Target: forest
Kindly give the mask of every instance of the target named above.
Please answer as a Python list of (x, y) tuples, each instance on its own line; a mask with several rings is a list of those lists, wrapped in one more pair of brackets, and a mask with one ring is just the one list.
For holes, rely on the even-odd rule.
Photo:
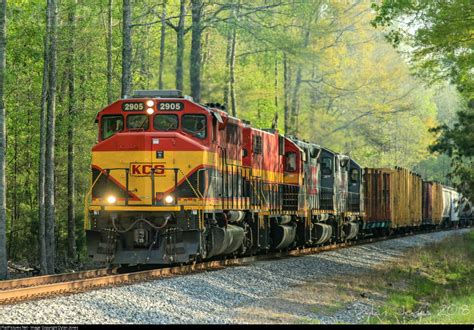
[(7, 277), (7, 259), (11, 268), (18, 264), (34, 267), (44, 274), (79, 266), (86, 261), (83, 229), (84, 201), (90, 186), (91, 149), (97, 139), (96, 115), (103, 107), (139, 89), (178, 89), (202, 103), (218, 102), (226, 105), (228, 112), (261, 128), (277, 127), (280, 132), (294, 135), (349, 155), (366, 167), (406, 167), (428, 179), (459, 186), (465, 194), (474, 196), (474, 99), (473, 86), (474, 38), (474, 12), (471, 0), (436, 1), (289, 0), (0, 0), (0, 279)]

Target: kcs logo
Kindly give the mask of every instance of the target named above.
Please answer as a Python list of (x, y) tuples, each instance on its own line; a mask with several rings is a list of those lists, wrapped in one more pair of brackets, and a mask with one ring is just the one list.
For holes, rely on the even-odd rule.
[(151, 173), (152, 168), (154, 168), (155, 169), (154, 174), (163, 176), (165, 171), (164, 169), (166, 165), (162, 164), (150, 164), (142, 163), (138, 164), (134, 163), (136, 164), (130, 164), (130, 174), (134, 176), (149, 176)]

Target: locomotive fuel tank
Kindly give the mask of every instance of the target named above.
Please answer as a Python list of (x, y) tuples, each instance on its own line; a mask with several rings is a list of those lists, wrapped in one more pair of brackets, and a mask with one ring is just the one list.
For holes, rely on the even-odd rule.
[(343, 229), (345, 235), (344, 239), (346, 240), (350, 240), (356, 237), (359, 231), (359, 224), (351, 221), (344, 224)]
[(286, 225), (275, 225), (272, 230), (272, 235), (274, 244), (273, 247), (275, 250), (282, 249), (289, 247), (295, 240), (296, 234), (296, 226)]
[(332, 226), (327, 224), (321, 223), (315, 223), (313, 227), (313, 238), (314, 236), (313, 244), (321, 244), (325, 243), (331, 239), (333, 231)]
[(210, 257), (229, 254), (235, 252), (238, 248), (242, 246), (243, 241), (244, 237), (244, 229), (238, 226), (232, 225), (228, 225), (225, 227), (221, 227), (213, 226), (211, 229), (211, 238), (212, 246), (207, 255), (207, 257)]

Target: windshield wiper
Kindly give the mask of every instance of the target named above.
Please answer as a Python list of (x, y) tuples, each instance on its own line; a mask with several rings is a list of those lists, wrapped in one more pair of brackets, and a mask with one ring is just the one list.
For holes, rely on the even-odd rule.
[(147, 118), (145, 118), (145, 119), (139, 127), (129, 128), (129, 131), (139, 130), (143, 130), (143, 131), (145, 130), (144, 125), (147, 121)]

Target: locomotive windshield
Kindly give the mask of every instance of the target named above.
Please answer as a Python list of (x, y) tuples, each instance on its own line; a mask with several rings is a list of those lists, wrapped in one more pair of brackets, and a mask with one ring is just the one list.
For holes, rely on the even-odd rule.
[(103, 116), (102, 119), (102, 130), (101, 128), (102, 136), (102, 140), (108, 139), (110, 137), (123, 130), (123, 117), (120, 115), (114, 115), (110, 116)]
[(207, 136), (207, 119), (205, 115), (184, 115), (182, 118), (182, 127), (183, 131), (189, 133), (198, 138), (203, 139)]
[(149, 124), (147, 115), (128, 115), (127, 118), (127, 129), (132, 130), (147, 130)]
[(155, 130), (162, 131), (176, 130), (178, 127), (178, 119), (177, 115), (169, 114), (165, 114), (161, 115), (155, 115), (153, 124)]

